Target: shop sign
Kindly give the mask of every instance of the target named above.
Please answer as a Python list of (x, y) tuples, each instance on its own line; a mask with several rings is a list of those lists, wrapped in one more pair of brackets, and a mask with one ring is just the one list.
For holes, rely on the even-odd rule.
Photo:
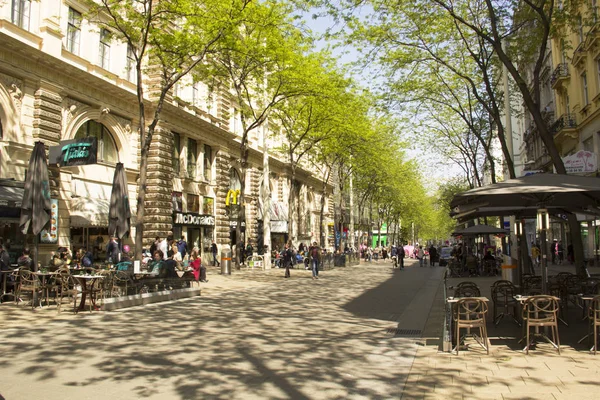
[(562, 159), (564, 163), (567, 174), (583, 173), (596, 172), (598, 168), (597, 161), (597, 157), (595, 153), (587, 151), (581, 150), (574, 154), (563, 158)]
[(287, 221), (271, 221), (271, 233), (287, 233), (288, 231), (288, 225)]
[(212, 215), (205, 215), (194, 213), (184, 213), (174, 212), (174, 225), (187, 225), (210, 226), (215, 226), (215, 217)]
[[(230, 220), (230, 228), (235, 229), (237, 226), (237, 220)], [(246, 226), (246, 222), (244, 221), (242, 221), (241, 226), (243, 228), (247, 227)]]
[(238, 200), (240, 193), (240, 189), (236, 190), (230, 189), (227, 194), (226, 197), (225, 202), (226, 206), (234, 205), (238, 205), (239, 204)]
[(40, 233), (40, 242), (46, 244), (55, 244), (59, 241), (57, 240), (58, 232), (58, 199), (50, 199), (51, 205), (51, 211), (50, 226), (48, 230), (43, 229)]
[(72, 166), (96, 164), (97, 160), (97, 137), (87, 137), (85, 138), (62, 141), (60, 141), (58, 146), (51, 146), (49, 149), (49, 165), (68, 166)]

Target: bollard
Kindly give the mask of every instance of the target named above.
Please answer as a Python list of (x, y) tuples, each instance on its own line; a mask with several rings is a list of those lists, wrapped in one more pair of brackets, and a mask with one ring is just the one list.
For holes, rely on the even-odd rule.
[(231, 275), (231, 267), (232, 255), (231, 251), (232, 250), (227, 247), (222, 249), (221, 254), (221, 274), (224, 275)]

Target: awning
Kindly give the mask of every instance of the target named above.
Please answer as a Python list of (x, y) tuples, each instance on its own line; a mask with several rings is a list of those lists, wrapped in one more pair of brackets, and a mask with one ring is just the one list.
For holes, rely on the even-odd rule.
[(96, 199), (82, 197), (71, 200), (70, 208), (71, 227), (87, 227), (91, 226), (108, 227), (109, 215), (109, 201), (102, 199)]
[(20, 209), (24, 193), (24, 189), (20, 187), (8, 186), (0, 186), (0, 206), (9, 207), (16, 207)]

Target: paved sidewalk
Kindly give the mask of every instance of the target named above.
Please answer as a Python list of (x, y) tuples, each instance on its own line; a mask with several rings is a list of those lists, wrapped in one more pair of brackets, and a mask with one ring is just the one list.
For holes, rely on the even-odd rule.
[[(522, 331), (510, 318), (502, 319), (497, 328), (490, 322), (493, 304), (490, 300), (490, 316), (488, 320), (488, 333), (492, 344), (489, 356), (474, 340), (469, 339), (469, 349), (457, 355), (441, 352), (435, 342), (441, 336), (443, 315), (443, 291), (441, 287), (431, 311), (424, 337), (431, 340), (422, 340), (405, 386), (402, 399), (582, 399), (600, 399), (599, 379), (600, 375), (600, 356), (590, 355), (588, 342), (577, 344), (577, 339), (587, 333), (587, 323), (581, 321), (581, 310), (571, 306), (568, 317), (569, 327), (560, 324), (561, 356), (549, 344), (540, 344), (526, 356), (522, 350), (523, 344), (517, 343)], [(489, 287), (497, 278), (476, 277), (450, 279), (447, 284), (451, 286), (463, 281), (475, 281), (482, 291), (482, 295), (491, 299)], [(550, 266), (549, 275), (564, 271), (574, 272), (574, 268), (564, 264), (560, 266)]]

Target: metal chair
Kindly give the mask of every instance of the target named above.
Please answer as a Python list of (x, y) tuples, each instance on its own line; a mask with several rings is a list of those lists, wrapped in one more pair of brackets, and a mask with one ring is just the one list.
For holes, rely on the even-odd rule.
[(594, 345), (591, 350), (595, 356), (597, 352), (598, 338), (598, 329), (600, 326), (600, 296), (595, 296), (590, 305), (588, 309), (588, 315), (590, 322), (590, 333), (587, 337), (592, 336)]
[(65, 297), (73, 299), (73, 310), (76, 314), (77, 308), (77, 300), (79, 293), (77, 288), (78, 284), (77, 283), (71, 274), (67, 274), (63, 273), (56, 276), (57, 282), (56, 298), (58, 314), (61, 310), (62, 302)]
[(458, 298), (467, 297), (481, 297), (480, 290), (477, 286), (461, 286), (463, 287), (458, 287), (454, 289), (454, 297)]
[(541, 293), (542, 287), (542, 276), (530, 276), (523, 279), (523, 295), (532, 295), (536, 294)]
[[(496, 326), (499, 324), (500, 320), (507, 316), (511, 316), (514, 321), (521, 327), (521, 324), (517, 317), (518, 308), (519, 304), (514, 297), (517, 293), (517, 289), (511, 281), (501, 280), (494, 283), (491, 288), (491, 295), (493, 303), (493, 321)], [(498, 315), (497, 312), (498, 308), (500, 308), (504, 311)], [(512, 309), (512, 314), (508, 311)]]
[[(483, 347), (487, 354), (489, 354), (489, 342), (487, 334), (486, 321), (486, 316), (488, 309), (486, 302), (480, 299), (472, 298), (463, 298), (456, 303), (454, 315), (456, 344), (455, 349), (458, 356), (459, 352), (459, 347), (464, 338), (461, 339), (460, 332), (461, 329), (467, 329), (467, 334), (464, 336), (472, 335), (477, 342)], [(470, 330), (478, 327), (479, 331), (479, 336), (471, 333)]]
[[(525, 349), (527, 355), (531, 344), (530, 337), (530, 331), (532, 327), (536, 329), (535, 335), (542, 338), (555, 347), (560, 355), (560, 342), (558, 330), (558, 319), (559, 303), (556, 297), (545, 295), (537, 295), (531, 297), (526, 300), (523, 306), (522, 317), (525, 325), (526, 333), (525, 335), (527, 343)], [(547, 327), (551, 328), (552, 340), (545, 334), (538, 331), (542, 327)]]

